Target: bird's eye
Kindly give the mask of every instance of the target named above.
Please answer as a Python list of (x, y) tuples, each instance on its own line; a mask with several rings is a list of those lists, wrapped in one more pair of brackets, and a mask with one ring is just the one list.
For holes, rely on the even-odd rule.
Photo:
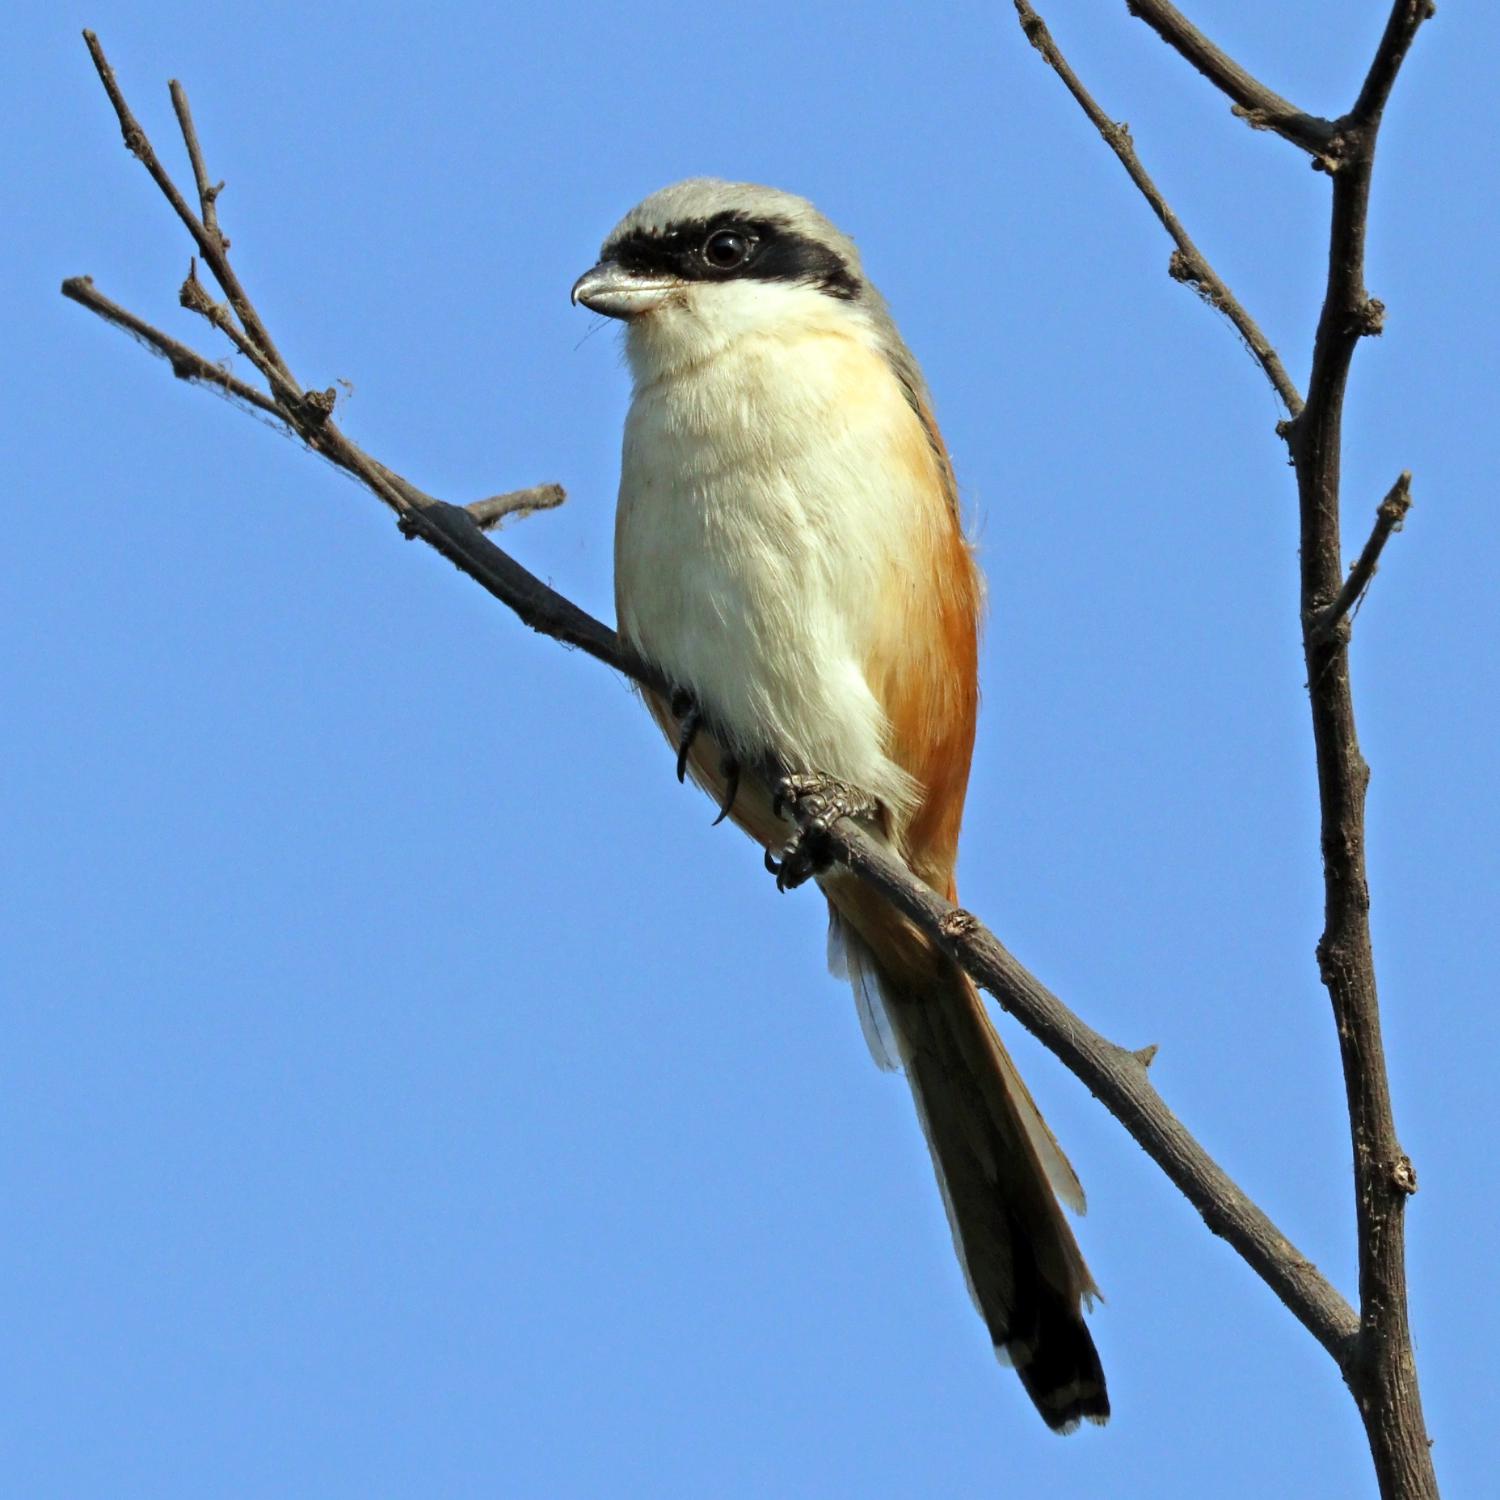
[(702, 253), (709, 265), (721, 270), (733, 269), (744, 263), (750, 254), (753, 242), (749, 235), (741, 231), (730, 229), (721, 229), (710, 235), (704, 243)]

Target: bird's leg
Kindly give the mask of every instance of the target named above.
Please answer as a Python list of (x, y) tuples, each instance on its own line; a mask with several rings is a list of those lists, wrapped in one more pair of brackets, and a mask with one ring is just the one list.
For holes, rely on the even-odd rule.
[(880, 811), (875, 797), (822, 772), (786, 774), (776, 782), (772, 811), (779, 817), (786, 809), (798, 828), (776, 858), (766, 851), (765, 868), (776, 877), (778, 891), (794, 889), (828, 868), (832, 861), (827, 836), (834, 823), (843, 818), (870, 818)]
[[(705, 717), (692, 694), (678, 687), (671, 695), (670, 710), (678, 722), (678, 737), (676, 747), (676, 774), (680, 783), (685, 781), (689, 754), (700, 730), (705, 727)], [(738, 761), (732, 753), (726, 751), (721, 755), (720, 769), (725, 781), (718, 814), (712, 826), (720, 824), (730, 815), (738, 795), (741, 769)]]

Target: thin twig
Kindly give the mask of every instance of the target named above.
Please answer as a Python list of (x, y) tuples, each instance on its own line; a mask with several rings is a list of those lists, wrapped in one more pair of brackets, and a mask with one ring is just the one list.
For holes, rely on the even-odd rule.
[(1375, 575), (1382, 552), (1390, 536), (1401, 528), (1412, 503), (1410, 494), (1411, 472), (1404, 470), (1377, 508), (1375, 523), (1370, 536), (1333, 603), (1314, 624), (1313, 635), (1319, 646), (1326, 644), (1357, 608)]
[(201, 316), (226, 335), (235, 346), (256, 368), (266, 380), (277, 400), (290, 405), (298, 404), (304, 395), (279, 368), (236, 323), (228, 306), (213, 299), (198, 279), (195, 260), (190, 263), (190, 270), (179, 291), (180, 306)]
[(1351, 115), (1355, 120), (1377, 127), (1400, 68), (1421, 24), (1435, 15), (1436, 7), (1432, 0), (1398, 0), (1393, 6), (1376, 52)]
[(273, 400), (190, 348), (139, 318), (95, 290), (91, 276), (67, 278), (61, 285), (62, 295), (93, 312), (111, 324), (127, 332), (140, 342), (168, 360), (174, 375), (181, 379), (213, 386), (272, 417), (284, 421), (284, 412)]
[(1203, 34), (1167, 0), (1126, 0), (1129, 12), (1144, 22), (1235, 103), (1234, 113), (1255, 128), (1273, 132), (1315, 157), (1323, 155), (1337, 127), (1327, 119), (1306, 113), (1262, 83)]
[(317, 450), (360, 480), (398, 514), (403, 535), (423, 540), (507, 606), (533, 630), (580, 649), (657, 693), (671, 691), (657, 669), (637, 657), (610, 629), (552, 589), (486, 537), (470, 511), (427, 495), (359, 448), (329, 420), (309, 434), (297, 416), (282, 410), (280, 415)]
[[(499, 530), (508, 519), (523, 519), (538, 511), (556, 508), (566, 501), (566, 491), (560, 484), (550, 483), (501, 494), (465, 505), (462, 509), (483, 533)], [(403, 516), (397, 524), (407, 539), (416, 539), (419, 534), (414, 521), (408, 516)]]
[(205, 232), (216, 239), (222, 250), (227, 252), (230, 243), (223, 236), (217, 221), (216, 201), (224, 183), (212, 184), (209, 178), (185, 90), (178, 80), (169, 80), (169, 91), (188, 154), (200, 202), (200, 215)]
[(1303, 401), (1274, 347), (1199, 250), (1139, 160), (1127, 126), (1111, 120), (1088, 92), (1058, 49), (1046, 25), (1027, 0), (1013, 0), (1026, 37), (1057, 74), (1119, 160), (1177, 246), (1169, 264), (1169, 275), (1197, 289), (1204, 300), (1227, 316), (1253, 354), (1292, 417), (1301, 412)]
[(553, 483), (535, 486), (490, 497), (471, 503), (464, 507), (482, 531), (487, 532), (500, 529), (505, 522), (511, 519), (523, 519), (539, 511), (556, 508), (566, 501), (566, 492), (561, 485)]
[(82, 33), (96, 69), (117, 116), (126, 148), (141, 162), (197, 244), (198, 248), (247, 332), (294, 384), (295, 379), (243, 290), (227, 259), (226, 242), (216, 228), (212, 235), (192, 210), (159, 160), (147, 136), (130, 109), (95, 34), (86, 28)]

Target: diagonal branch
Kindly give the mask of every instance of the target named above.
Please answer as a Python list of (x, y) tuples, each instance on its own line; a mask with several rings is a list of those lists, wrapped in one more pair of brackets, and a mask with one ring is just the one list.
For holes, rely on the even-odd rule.
[(1256, 129), (1272, 131), (1317, 158), (1323, 154), (1335, 134), (1335, 125), (1326, 119), (1306, 113), (1263, 84), (1203, 34), (1167, 0), (1125, 0), (1130, 14), (1142, 20), (1212, 83), (1235, 102), (1234, 112)]
[(828, 834), (838, 858), (945, 948), (964, 969), (1089, 1087), (1200, 1213), (1209, 1229), (1230, 1244), (1342, 1367), (1349, 1356), (1359, 1324), (1349, 1305), (1230, 1177), (1172, 1113), (1149, 1081), (1147, 1066), (1156, 1049), (1129, 1052), (1092, 1029), (1017, 961), (976, 917), (942, 899), (859, 827), (846, 820), (835, 824)]
[(306, 396), (296, 406), (270, 399), (229, 372), (97, 292), (90, 277), (74, 277), (62, 283), (61, 294), (128, 333), (168, 361), (176, 377), (212, 387), (273, 418), (362, 483), (399, 514), (403, 534), (425, 540), (511, 610), (529, 627), (596, 658), (644, 685), (663, 692), (666, 686), (648, 665), (636, 658), (611, 630), (553, 590), (482, 534), (505, 515), (549, 508), (562, 500), (561, 486), (543, 485), (478, 502), (471, 508), (452, 505), (428, 495), (367, 454), (329, 422), (312, 426)]
[(1204, 300), (1227, 316), (1253, 354), (1289, 413), (1294, 417), (1302, 410), (1302, 397), (1284, 367), (1278, 353), (1250, 315), (1199, 250), (1139, 160), (1127, 126), (1111, 120), (1086, 89), (1058, 49), (1046, 25), (1027, 0), (1013, 0), (1025, 36), (1057, 74), (1117, 157), (1177, 246), (1168, 266), (1171, 277), (1193, 287)]
[(1359, 96), (1351, 113), (1351, 118), (1377, 129), (1381, 116), (1401, 66), (1421, 24), (1436, 14), (1435, 0), (1397, 0), (1392, 9)]
[[(245, 293), (227, 260), (227, 244), (215, 223), (212, 233), (194, 213), (156, 155), (147, 136), (130, 109), (94, 32), (84, 29), (83, 36), (99, 76), (117, 116), (126, 148), (141, 162), (193, 238), (249, 336), (274, 361), (289, 380), (294, 378)], [(173, 93), (182, 99), (178, 112), (188, 143), (188, 148), (200, 185), (208, 181), (181, 85)]]
[(169, 91), (192, 169), (199, 198), (201, 221), (206, 234), (216, 241), (224, 252), (228, 252), (228, 242), (222, 235), (217, 220), (216, 201), (225, 184), (211, 184), (185, 90), (177, 80), (170, 80)]
[(222, 332), (262, 375), (276, 400), (294, 406), (304, 400), (306, 394), (299, 390), (277, 362), (267, 355), (237, 323), (228, 306), (212, 299), (198, 278), (195, 260), (179, 291), (179, 302), (184, 308), (201, 316)]
[[(844, 821), (828, 833), (837, 856), (937, 940), (1083, 1080), (1202, 1213), (1210, 1228), (1229, 1242), (1334, 1357), (1344, 1362), (1358, 1330), (1357, 1317), (1342, 1297), (1233, 1182), (1169, 1110), (1146, 1079), (1144, 1056), (1111, 1043), (1089, 1027), (1021, 966), (975, 918), (944, 903), (856, 825)], [(515, 612), (530, 627), (584, 651), (648, 689), (665, 694), (667, 685), (608, 628), (552, 590), (482, 535), (480, 527), (489, 514), (545, 504), (557, 487), (540, 487), (461, 508), (426, 495), (352, 443), (331, 420), (331, 395), (302, 392), (281, 369), (265, 372), (275, 394), (271, 400), (95, 292), (86, 277), (64, 283), (64, 294), (123, 328), (171, 360), (174, 373), (191, 380), (212, 382), (276, 418), (308, 445), (357, 478), (399, 515), (403, 533), (426, 541)], [(275, 347), (251, 332), (264, 327), (241, 288), (235, 305), (247, 333), (262, 350)], [(132, 151), (147, 163), (156, 159), (137, 124)], [(89, 38), (102, 76), (113, 82), (96, 40)]]
[[(1404, 1246), (1405, 1202), (1416, 1187), (1415, 1173), (1396, 1136), (1384, 1055), (1368, 910), (1364, 808), (1369, 772), (1358, 745), (1349, 672), (1347, 615), (1370, 580), (1382, 547), (1409, 507), (1409, 475), (1404, 474), (1381, 507), (1375, 532), (1346, 580), (1343, 575), (1339, 510), (1343, 401), (1353, 353), (1360, 339), (1381, 332), (1384, 308), (1364, 287), (1364, 259), (1374, 147), (1384, 107), (1418, 27), (1435, 12), (1431, 0), (1396, 0), (1358, 98), (1321, 144), (1314, 163), (1333, 179), (1326, 292), (1314, 340), (1307, 399), (1278, 430), (1287, 440), (1297, 477), (1301, 531), (1301, 617), (1317, 766), (1325, 895), (1325, 924), (1316, 955), (1336, 1021), (1351, 1131), (1360, 1281), (1360, 1333), (1343, 1372), (1361, 1412), (1382, 1496), (1429, 1497), (1438, 1493), (1423, 1419), (1409, 1325)], [(1227, 92), (1262, 87), (1220, 54), (1164, 0), (1127, 0), (1129, 7)], [(1165, 224), (1159, 193), (1121, 150), (1119, 127), (1111, 126), (1062, 61), (1045, 28), (1024, 0), (1015, 0), (1024, 28), (1110, 143)]]
[(274, 418), (283, 419), (283, 412), (276, 402), (184, 344), (150, 325), (96, 290), (90, 276), (68, 278), (61, 285), (61, 294), (126, 332), (148, 348), (167, 359), (178, 378), (212, 387)]
[[(1209, 1228), (1232, 1245), (1336, 1360), (1344, 1361), (1359, 1326), (1353, 1310), (1175, 1117), (1148, 1082), (1142, 1056), (1107, 1040), (1078, 1017), (1021, 965), (976, 918), (942, 900), (856, 824), (837, 823), (828, 834), (835, 856), (946, 947), (963, 967), (1088, 1086), (1202, 1214)], [(646, 688), (665, 693), (665, 683), (612, 632), (545, 585), (483, 536), (471, 511), (427, 497), (344, 438), (334, 446), (313, 445), (401, 512), (403, 533), (424, 539), (539, 632), (581, 648)], [(64, 293), (159, 348), (175, 343), (96, 294), (84, 296), (78, 279), (66, 284)], [(480, 502), (472, 510), (523, 509), (554, 486)], [(185, 378), (205, 380), (215, 367), (190, 351), (180, 361)], [(298, 430), (286, 408), (262, 400), (255, 403)]]

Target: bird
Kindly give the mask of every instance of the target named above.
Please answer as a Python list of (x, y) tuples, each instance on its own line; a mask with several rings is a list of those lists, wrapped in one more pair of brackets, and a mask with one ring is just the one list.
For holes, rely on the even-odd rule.
[(955, 863), (978, 714), (978, 646), (984, 587), (927, 385), (851, 240), (803, 198), (769, 187), (700, 176), (648, 195), (604, 239), (598, 262), (573, 284), (572, 302), (621, 322), (633, 390), (623, 437), (614, 555), (618, 632), (667, 689), (642, 689), (647, 707), (677, 751), (678, 778), (690, 775), (759, 845), (783, 889), (814, 878), (829, 903), (829, 965), (853, 984), (861, 1024), (877, 1064), (904, 1072), (926, 1137), (960, 1264), (997, 1356), (1012, 1367), (1048, 1427), (1063, 1433), (1110, 1416), (1105, 1374), (1083, 1313), (1099, 1293), (1059, 1202), (1082, 1214), (1084, 1191), (997, 1034), (972, 979), (927, 936), (798, 833), (797, 804), (831, 818), (853, 816), (939, 896), (956, 901)]

